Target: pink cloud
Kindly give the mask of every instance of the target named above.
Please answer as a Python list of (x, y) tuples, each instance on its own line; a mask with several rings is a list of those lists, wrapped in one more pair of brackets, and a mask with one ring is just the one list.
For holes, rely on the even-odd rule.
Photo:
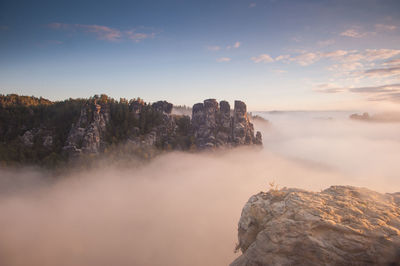
[(74, 24), (75, 27), (83, 29), (84, 31), (96, 34), (97, 38), (102, 40), (113, 41), (117, 41), (121, 40), (122, 36), (121, 32), (119, 30), (111, 28), (106, 26), (94, 25), (90, 25)]
[(130, 30), (126, 31), (122, 31), (118, 29), (100, 25), (74, 24), (56, 23), (53, 23), (46, 25), (50, 28), (56, 30), (80, 31), (83, 32), (93, 34), (97, 37), (97, 39), (115, 42), (121, 41), (125, 39), (132, 40), (135, 42), (139, 42), (145, 39), (154, 38), (155, 34), (154, 32), (147, 33), (139, 32), (135, 29)]

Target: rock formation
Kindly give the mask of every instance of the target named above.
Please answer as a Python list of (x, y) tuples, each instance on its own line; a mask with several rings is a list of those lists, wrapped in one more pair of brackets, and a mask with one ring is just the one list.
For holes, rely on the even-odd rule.
[(215, 99), (209, 99), (201, 103), (195, 104), (192, 109), (192, 122), (193, 134), (195, 138), (197, 147), (201, 149), (217, 147), (229, 145), (236, 146), (241, 145), (262, 144), (262, 139), (260, 131), (254, 137), (254, 128), (247, 115), (247, 108), (245, 102), (237, 101), (236, 100), (232, 117), (229, 103), (225, 101), (221, 101), (219, 105)]
[[(245, 103), (239, 101), (235, 101), (235, 107), (232, 113), (228, 102), (222, 100), (219, 104), (215, 99), (209, 99), (201, 103), (195, 104), (192, 109), (192, 120), (188, 116), (190, 131), (185, 137), (194, 138), (194, 144), (198, 149), (202, 149), (226, 146), (232, 146), (256, 144), (262, 144), (262, 139), (260, 131), (255, 136), (253, 126), (248, 117)], [(78, 155), (82, 153), (89, 154), (96, 154), (101, 152), (105, 148), (106, 144), (104, 140), (107, 125), (112, 118), (110, 111), (109, 104), (102, 102), (99, 104), (95, 102), (89, 102), (82, 107), (78, 121), (72, 126), (65, 144), (63, 150), (70, 155)], [(141, 130), (137, 127), (133, 128), (131, 135), (127, 139), (130, 144), (140, 147), (153, 146), (159, 144), (160, 147), (170, 149), (177, 140), (176, 130), (177, 132), (176, 116), (171, 114), (173, 108), (172, 104), (165, 101), (159, 101), (147, 106), (143, 101), (137, 100), (132, 100), (129, 104), (129, 110), (139, 121), (144, 111), (143, 119), (147, 119), (154, 120), (155, 124), (146, 134), (140, 134)], [(30, 143), (30, 135), (28, 134), (23, 138), (26, 143)], [(184, 149), (177, 145), (176, 149)]]
[(238, 227), (238, 233), (239, 243), (237, 247), (243, 254), (234, 261), (230, 266), (293, 265), (399, 265), (400, 259), (400, 193), (388, 194), (382, 194), (366, 189), (347, 186), (333, 186), (319, 193), (317, 193), (296, 189), (284, 189), (280, 190), (272, 189), (266, 193), (261, 192), (251, 197), (243, 208)]
[(99, 105), (95, 101), (94, 105), (88, 104), (82, 107), (80, 116), (76, 124), (73, 124), (70, 131), (67, 139), (66, 144), (63, 149), (65, 151), (70, 155), (77, 155), (83, 152), (88, 154), (93, 153), (99, 153), (103, 149), (105, 144), (102, 138), (106, 130), (106, 126), (110, 118), (110, 114), (106, 104)]

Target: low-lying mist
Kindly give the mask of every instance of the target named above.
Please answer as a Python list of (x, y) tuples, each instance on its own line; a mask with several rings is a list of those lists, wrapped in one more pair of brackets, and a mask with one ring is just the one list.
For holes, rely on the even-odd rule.
[(365, 123), (346, 119), (347, 114), (301, 113), (263, 114), (270, 121), (270, 125), (256, 125), (256, 129), (263, 131), (264, 148), (241, 148), (193, 154), (175, 152), (160, 156), (152, 161), (141, 166), (123, 167), (106, 163), (92, 169), (70, 173), (55, 181), (45, 173), (34, 169), (0, 170), (0, 265), (66, 265), (227, 265), (238, 255), (233, 253), (237, 239), (237, 224), (243, 206), (251, 195), (269, 189), (269, 182), (273, 181), (280, 187), (295, 187), (318, 191), (333, 185), (352, 185), (365, 187), (382, 192), (400, 191), (400, 124)]

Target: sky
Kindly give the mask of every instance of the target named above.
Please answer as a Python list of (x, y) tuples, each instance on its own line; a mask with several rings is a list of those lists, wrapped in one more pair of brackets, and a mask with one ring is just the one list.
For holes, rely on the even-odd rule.
[(42, 1), (0, 0), (0, 94), (12, 93), (39, 96), (54, 100), (92, 96), (103, 93), (115, 98), (142, 98), (146, 101), (166, 100), (175, 104), (190, 105), (208, 98), (232, 101), (239, 99), (246, 101), (249, 110), (257, 111), (272, 110), (400, 110), (400, 0), (347, 0), (343, 1), (313, 0), (212, 0), (186, 1), (182, 0), (112, 1)]

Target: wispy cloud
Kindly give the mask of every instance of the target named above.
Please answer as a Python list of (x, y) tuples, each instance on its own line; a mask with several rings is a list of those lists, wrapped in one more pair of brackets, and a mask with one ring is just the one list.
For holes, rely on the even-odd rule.
[(400, 66), (400, 58), (395, 58), (397, 59), (392, 59), (385, 62), (384, 65), (395, 65), (399, 64)]
[(397, 29), (397, 26), (393, 25), (381, 24), (376, 24), (375, 27), (376, 30), (379, 31), (393, 31)]
[(213, 46), (207, 46), (207, 50), (212, 51), (218, 51), (222, 48), (219, 46), (215, 46), (217, 45)]
[(156, 34), (155, 32), (141, 32), (137, 29), (132, 29), (124, 31), (106, 26), (98, 25), (77, 24), (73, 24), (59, 23), (55, 22), (57, 23), (53, 23), (46, 25), (50, 28), (56, 30), (61, 30), (72, 31), (83, 32), (95, 35), (99, 40), (103, 40), (112, 42), (116, 42), (124, 40), (130, 40), (135, 42), (139, 42), (145, 39), (154, 38)]
[(400, 86), (399, 82), (394, 84), (389, 84), (373, 86), (357, 87), (340, 87), (333, 84), (321, 84), (316, 86), (313, 90), (317, 92), (324, 93), (339, 93), (348, 92), (352, 93), (365, 95), (367, 98), (367, 100), (374, 101), (390, 101), (400, 103)]
[(346, 90), (346, 88), (342, 88), (334, 84), (326, 83), (328, 84), (320, 84), (316, 86), (313, 90), (317, 92), (333, 94), (331, 93), (338, 93), (345, 92)]
[(309, 52), (310, 53), (305, 53), (298, 55), (294, 57), (290, 57), (289, 60), (297, 63), (302, 66), (307, 66), (312, 64), (316, 62), (320, 59), (319, 55), (317, 53)]
[(260, 54), (260, 55), (252, 57), (251, 56), (251, 60), (255, 63), (269, 63), (274, 62), (274, 60), (270, 55), (266, 54)]
[(393, 31), (397, 29), (397, 26), (393, 25), (383, 24), (375, 24), (373, 30), (369, 31), (363, 31), (361, 27), (355, 26), (351, 27), (340, 33), (341, 37), (342, 36), (353, 38), (363, 38), (363, 37), (376, 35), (377, 33)]
[(352, 92), (359, 93), (380, 93), (385, 92), (383, 93), (390, 92), (400, 92), (400, 84), (389, 84), (387, 85), (375, 86), (363, 87), (349, 88), (348, 90)]
[(231, 58), (227, 57), (219, 57), (221, 58), (217, 58), (216, 61), (220, 63), (224, 62), (228, 62), (231, 61)]
[(147, 33), (139, 32), (135, 29), (133, 30), (125, 31), (127, 38), (135, 42), (139, 42), (146, 39), (151, 39), (155, 37), (156, 33), (154, 32)]
[(83, 30), (90, 33), (94, 33), (96, 35), (98, 39), (110, 41), (120, 41), (122, 37), (122, 35), (121, 31), (116, 29), (105, 26), (95, 25), (89, 25), (75, 24), (75, 27)]
[(353, 38), (361, 38), (366, 36), (370, 33), (368, 32), (364, 32), (357, 28), (350, 28), (340, 33), (341, 37), (342, 36)]
[(371, 69), (364, 71), (364, 73), (366, 76), (373, 77), (385, 77), (396, 76), (400, 76), (400, 66), (395, 66), (397, 67), (381, 68)]
[(326, 40), (322, 40), (317, 42), (317, 45), (322, 47), (329, 46), (335, 43), (335, 40), (333, 39), (328, 39)]
[(254, 3), (250, 3), (249, 6), (249, 8), (253, 8), (256, 7), (256, 3), (252, 2)]
[(0, 31), (4, 31), (9, 30), (9, 27), (5, 25), (0, 25)]
[[(226, 50), (235, 49), (239, 48), (241, 46), (241, 42), (237, 41), (232, 45), (227, 45), (225, 48)], [(219, 51), (223, 49), (223, 47), (219, 46), (221, 45), (209, 45), (211, 46), (206, 46), (207, 50), (212, 51)]]
[(353, 68), (362, 66), (362, 62), (377, 62), (389, 59), (395, 56), (400, 55), (400, 50), (392, 49), (367, 49), (363, 51), (353, 50), (338, 50), (327, 52), (321, 52), (317, 51), (313, 52), (304, 51), (300, 51), (300, 53), (290, 55), (288, 54), (277, 56), (274, 61), (282, 61), (288, 63), (294, 62), (302, 66), (307, 66), (315, 63), (323, 59), (328, 59), (332, 61), (340, 62), (349, 66), (349, 68)]

